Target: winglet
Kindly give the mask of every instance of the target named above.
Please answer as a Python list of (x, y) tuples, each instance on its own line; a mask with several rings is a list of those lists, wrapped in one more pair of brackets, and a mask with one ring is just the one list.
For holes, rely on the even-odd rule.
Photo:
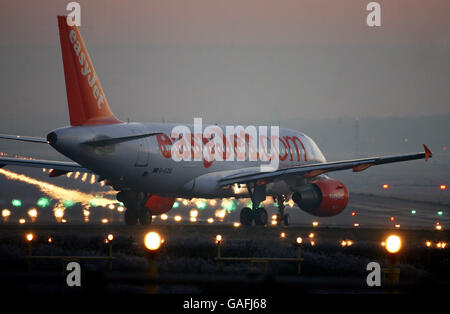
[(423, 144), (425, 151), (425, 160), (428, 161), (428, 159), (432, 157), (432, 153), (430, 149), (424, 144)]

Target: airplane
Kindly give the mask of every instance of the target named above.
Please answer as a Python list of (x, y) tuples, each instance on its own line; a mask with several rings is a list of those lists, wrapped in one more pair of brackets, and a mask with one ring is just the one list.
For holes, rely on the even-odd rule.
[[(150, 225), (152, 217), (170, 211), (177, 197), (214, 199), (233, 197), (251, 199), (251, 207), (243, 207), (240, 212), (241, 225), (266, 225), (268, 213), (260, 204), (268, 197), (272, 197), (278, 209), (277, 219), (280, 224), (288, 225), (289, 221), (284, 205), (290, 198), (302, 210), (314, 216), (325, 217), (337, 215), (345, 209), (349, 196), (347, 187), (341, 182), (328, 176), (328, 172), (350, 169), (354, 172), (362, 171), (372, 166), (419, 159), (428, 160), (433, 154), (425, 144), (424, 152), (328, 162), (314, 141), (302, 132), (283, 128), (279, 128), (279, 168), (269, 171), (260, 171), (261, 161), (240, 160), (230, 161), (175, 161), (171, 155), (175, 139), (171, 132), (176, 125), (172, 123), (133, 123), (120, 121), (112, 112), (77, 26), (68, 26), (67, 16), (57, 16), (67, 98), (71, 126), (59, 128), (50, 132), (45, 138), (15, 135), (0, 135), (0, 138), (49, 145), (72, 161), (56, 161), (0, 157), (0, 166), (19, 166), (51, 169), (50, 178), (77, 171), (96, 174), (103, 181), (118, 191), (117, 200), (125, 204), (124, 220), (127, 225)], [(236, 145), (236, 141), (224, 138), (224, 145)], [(201, 138), (204, 145), (209, 139)], [(193, 132), (193, 125), (186, 125)]]

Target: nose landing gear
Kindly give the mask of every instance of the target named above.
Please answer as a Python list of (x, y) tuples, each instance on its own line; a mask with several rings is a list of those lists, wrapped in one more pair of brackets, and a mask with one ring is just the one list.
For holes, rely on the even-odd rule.
[(151, 224), (152, 220), (152, 215), (151, 210), (144, 205), (150, 196), (146, 194), (141, 192), (125, 191), (121, 191), (116, 196), (117, 200), (125, 204), (126, 209), (124, 217), (125, 223), (128, 225), (136, 225), (138, 221), (142, 225), (147, 225)]
[(241, 210), (240, 215), (240, 221), (242, 225), (248, 226), (252, 225), (254, 220), (255, 224), (261, 226), (266, 225), (268, 218), (267, 212), (264, 207), (258, 207), (261, 202), (266, 198), (265, 185), (260, 186), (253, 184), (247, 184), (247, 188), (252, 201), (252, 209), (245, 207)]

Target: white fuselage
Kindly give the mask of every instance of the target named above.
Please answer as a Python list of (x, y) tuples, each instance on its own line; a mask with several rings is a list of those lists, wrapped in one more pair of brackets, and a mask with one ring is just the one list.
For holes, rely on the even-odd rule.
[[(179, 124), (161, 123), (120, 123), (116, 124), (68, 127), (58, 129), (52, 132), (58, 139), (51, 145), (58, 151), (72, 160), (89, 169), (102, 177), (111, 181), (121, 189), (127, 189), (165, 196), (196, 197), (213, 198), (234, 196), (239, 197), (244, 197), (248, 195), (246, 189), (241, 189), (234, 187), (220, 187), (216, 184), (220, 178), (242, 171), (244, 168), (251, 169), (260, 165), (262, 161), (219, 161), (215, 160), (211, 162), (199, 161), (176, 161), (167, 154), (170, 149), (170, 143), (162, 143), (160, 138), (153, 136), (111, 145), (95, 147), (80, 143), (95, 139), (123, 137), (158, 132), (164, 133), (167, 140), (170, 136), (173, 128)], [(300, 132), (288, 129), (279, 128), (279, 168), (285, 168), (314, 163), (322, 163), (326, 161), (320, 150), (311, 138)], [(296, 178), (285, 177), (279, 180), (275, 180), (267, 185), (267, 195), (289, 194), (293, 192), (296, 186), (302, 185), (306, 182)], [(189, 128), (193, 130), (193, 125), (185, 125)]]

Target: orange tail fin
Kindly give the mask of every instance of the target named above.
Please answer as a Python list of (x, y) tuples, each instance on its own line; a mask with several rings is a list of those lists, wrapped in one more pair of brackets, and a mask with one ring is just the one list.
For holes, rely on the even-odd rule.
[(58, 16), (58, 22), (60, 39), (64, 69), (66, 88), (70, 119), (70, 125), (75, 126), (84, 125), (121, 123), (122, 121), (118, 120), (111, 111), (107, 100), (97, 76), (80, 33), (77, 26), (68, 26), (66, 16)]

